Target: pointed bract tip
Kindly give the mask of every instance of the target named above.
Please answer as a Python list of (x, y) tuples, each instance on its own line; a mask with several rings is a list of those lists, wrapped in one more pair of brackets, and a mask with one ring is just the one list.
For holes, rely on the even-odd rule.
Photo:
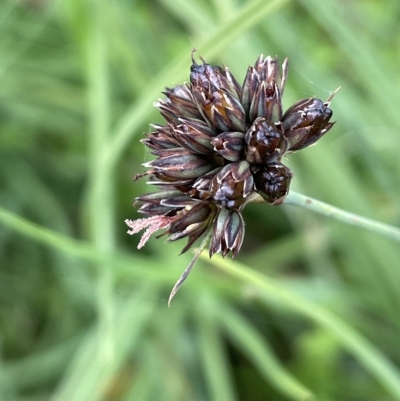
[(328, 98), (325, 103), (326, 103), (329, 108), (329, 105), (333, 98), (341, 88), (341, 86), (339, 86)]
[(168, 307), (170, 307), (171, 302), (175, 295), (178, 291), (188, 276), (196, 262), (205, 248), (210, 239), (211, 235), (211, 230), (209, 230), (207, 234), (204, 237), (202, 241), (193, 258), (180, 277), (174, 286), (170, 294), (168, 301)]
[(195, 67), (196, 66), (198, 65), (194, 58), (194, 53), (198, 50), (194, 48), (193, 48), (191, 52), (191, 57), (192, 63)]

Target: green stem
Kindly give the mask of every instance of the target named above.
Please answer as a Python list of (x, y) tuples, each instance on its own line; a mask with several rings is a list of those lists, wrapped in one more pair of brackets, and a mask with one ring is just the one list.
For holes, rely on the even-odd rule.
[[(88, 169), (89, 181), (87, 201), (85, 206), (88, 222), (88, 232), (91, 240), (98, 251), (111, 252), (115, 249), (113, 185), (112, 184), (112, 171), (104, 163), (105, 156), (108, 148), (110, 125), (110, 95), (108, 79), (108, 67), (106, 47), (105, 26), (103, 1), (92, 4), (92, 17), (88, 27), (89, 31), (87, 46), (87, 65), (88, 97), (90, 110), (89, 119), (89, 158)], [(104, 266), (99, 271), (97, 287), (97, 307), (99, 323), (98, 333), (99, 362), (105, 366), (113, 361), (114, 355), (113, 314), (113, 273), (110, 266), (103, 262)]]
[(312, 211), (335, 219), (351, 225), (359, 227), (365, 230), (373, 232), (380, 235), (385, 236), (400, 242), (400, 228), (379, 222), (375, 220), (363, 217), (346, 211), (323, 202), (295, 192), (291, 191), (282, 203), (287, 204), (295, 205)]

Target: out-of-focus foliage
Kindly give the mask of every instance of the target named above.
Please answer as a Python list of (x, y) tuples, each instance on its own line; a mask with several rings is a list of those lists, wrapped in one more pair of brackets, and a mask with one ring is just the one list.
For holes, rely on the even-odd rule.
[(350, 211), (400, 226), (400, 73), (400, 3), (396, 0), (374, 1), (266, 0), (130, 0), (3, 0), (0, 7), (0, 399), (11, 401), (93, 401), (266, 400), (311, 399), (313, 393), (318, 400), (400, 400), (400, 252), (398, 244), (290, 206), (248, 205), (245, 211), (246, 229), (245, 243), (237, 263), (201, 260), (168, 310), (166, 302), (169, 291), (192, 255), (177, 256), (183, 244), (152, 239), (140, 253), (136, 248), (139, 238), (126, 235), (125, 218), (137, 218), (131, 199), (149, 190), (144, 181), (132, 183), (131, 179), (149, 158), (139, 140), (152, 122), (162, 122), (152, 105), (164, 88), (188, 80), (191, 48), (195, 47), (208, 62), (225, 63), (240, 80), (260, 53), (290, 58), (289, 78), (283, 104), (314, 95), (325, 100), (339, 85), (343, 86), (331, 104), (337, 124), (316, 146), (291, 156), (288, 162), (295, 173), (291, 188)]

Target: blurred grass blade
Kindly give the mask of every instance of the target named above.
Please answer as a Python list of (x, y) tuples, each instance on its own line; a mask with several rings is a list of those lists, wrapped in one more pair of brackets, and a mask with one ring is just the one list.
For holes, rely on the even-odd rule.
[[(143, 269), (150, 264), (145, 257), (140, 257), (139, 255), (131, 256), (124, 255), (121, 253), (107, 253), (102, 250), (101, 252), (88, 242), (76, 240), (29, 221), (5, 210), (0, 207), (0, 223), (9, 228), (31, 239), (36, 242), (43, 244), (49, 247), (82, 259), (93, 262), (98, 262), (95, 269), (102, 268), (101, 262), (109, 264), (116, 268), (116, 272), (128, 272), (133, 275), (137, 279), (145, 277), (148, 280), (171, 283), (171, 274), (168, 270), (162, 269), (155, 270), (151, 269)], [(75, 264), (70, 266), (75, 269)], [(159, 266), (156, 260), (155, 264)]]
[(231, 340), (244, 355), (254, 364), (261, 375), (267, 380), (283, 395), (294, 400), (314, 400), (314, 396), (312, 392), (295, 379), (281, 364), (263, 337), (240, 315), (232, 308), (218, 302), (218, 305), (214, 305), (215, 311), (218, 311), (218, 319)]
[(152, 374), (143, 370), (141, 370), (135, 374), (136, 380), (132, 384), (131, 388), (127, 393), (125, 397), (124, 397), (119, 401), (145, 401), (154, 399), (154, 391), (152, 379)]
[[(102, 156), (108, 147), (108, 142), (110, 131), (111, 96), (109, 80), (109, 66), (106, 35), (107, 27), (106, 23), (107, 19), (103, 12), (106, 2), (101, 0), (91, 4), (91, 17), (87, 26), (88, 30), (88, 40), (86, 46), (86, 70), (87, 76), (89, 113), (88, 148), (89, 152), (88, 175), (89, 180), (84, 211), (88, 222), (88, 234), (95, 247), (100, 251), (113, 252), (116, 246), (115, 223), (115, 209), (113, 177), (104, 165)], [(106, 368), (115, 358), (114, 353), (115, 343), (113, 319), (113, 311), (114, 273), (111, 265), (103, 261), (103, 266), (99, 270), (97, 280), (97, 314), (99, 335), (103, 339), (98, 345), (98, 363)]]
[(198, 35), (207, 36), (208, 32), (215, 26), (215, 21), (210, 14), (207, 6), (204, 1), (189, 2), (186, 0), (178, 0), (174, 1), (166, 0), (158, 0), (167, 10), (177, 17)]
[[(2, 379), (6, 383), (13, 384), (15, 388), (24, 389), (34, 386), (42, 385), (44, 383), (50, 383), (58, 378), (64, 371), (66, 365), (69, 361), (73, 353), (79, 345), (84, 335), (80, 334), (65, 342), (58, 344), (52, 348), (29, 356), (23, 359), (5, 363), (2, 368)], [(36, 368), (40, 365), (40, 369)]]
[[(115, 303), (115, 321), (112, 322), (114, 331), (115, 339), (113, 358), (109, 360), (108, 364), (100, 363), (99, 347), (105, 339), (99, 336), (99, 332), (95, 330), (90, 332), (86, 339), (76, 351), (74, 359), (69, 366), (62, 382), (52, 398), (55, 401), (94, 401), (104, 398), (104, 393), (112, 383), (113, 376), (123, 365), (134, 351), (138, 347), (155, 308), (155, 297), (152, 302), (149, 296), (152, 292), (151, 288), (147, 285), (127, 299)], [(146, 303), (142, 302), (145, 295)]]
[(331, 332), (339, 341), (344, 348), (350, 353), (379, 381), (396, 400), (400, 400), (400, 373), (397, 368), (368, 341), (359, 333), (343, 321), (328, 310), (284, 289), (279, 283), (237, 262), (228, 261), (221, 258), (213, 258), (210, 263), (211, 263), (228, 274), (240, 280), (244, 283), (253, 285), (260, 290), (256, 295), (265, 302), (272, 300), (280, 303), (287, 307), (291, 310), (305, 316)]
[(218, 401), (236, 401), (235, 391), (232, 384), (231, 374), (228, 368), (228, 357), (221, 337), (218, 328), (219, 324), (214, 313), (210, 314), (209, 311), (213, 310), (215, 302), (204, 292), (203, 296), (199, 299), (199, 303), (205, 308), (196, 308), (197, 313), (196, 315), (198, 324), (197, 325), (200, 347), (200, 356), (206, 381), (210, 390), (210, 397), (207, 399)]

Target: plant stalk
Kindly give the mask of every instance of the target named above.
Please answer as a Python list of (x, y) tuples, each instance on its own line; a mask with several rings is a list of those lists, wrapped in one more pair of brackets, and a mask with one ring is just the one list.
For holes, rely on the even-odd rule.
[(350, 225), (352, 225), (377, 234), (383, 236), (385, 236), (394, 240), (400, 242), (400, 228), (383, 223), (349, 212), (326, 203), (298, 193), (291, 191), (284, 200), (283, 204), (295, 205), (332, 218)]

